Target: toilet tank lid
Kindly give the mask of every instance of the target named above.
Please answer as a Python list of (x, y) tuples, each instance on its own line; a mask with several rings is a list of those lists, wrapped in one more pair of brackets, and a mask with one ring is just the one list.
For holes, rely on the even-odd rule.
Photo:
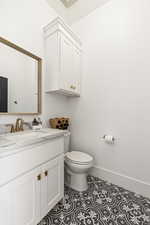
[(83, 163), (87, 163), (92, 161), (93, 159), (93, 157), (86, 153), (85, 153), (78, 151), (74, 151), (70, 152), (67, 152), (66, 154), (66, 158), (70, 159), (72, 161)]

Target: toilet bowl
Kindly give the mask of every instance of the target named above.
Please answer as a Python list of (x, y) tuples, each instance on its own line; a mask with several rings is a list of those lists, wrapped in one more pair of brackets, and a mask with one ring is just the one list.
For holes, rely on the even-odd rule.
[(93, 157), (88, 154), (78, 151), (70, 151), (72, 152), (67, 152), (65, 155), (65, 181), (66, 185), (67, 185), (73, 189), (79, 191), (83, 191), (87, 190), (88, 186), (87, 181), (87, 175), (89, 170), (93, 165)]

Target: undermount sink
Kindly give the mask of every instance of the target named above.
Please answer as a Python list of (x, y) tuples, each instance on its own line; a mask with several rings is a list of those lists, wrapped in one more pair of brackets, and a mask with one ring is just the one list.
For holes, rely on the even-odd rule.
[(10, 147), (11, 146), (15, 144), (14, 142), (4, 137), (0, 137), (0, 148)]
[(39, 137), (46, 133), (45, 131), (32, 131), (28, 132), (19, 132), (12, 135), (7, 138), (10, 140), (14, 140), (19, 141), (21, 138), (22, 141), (28, 139), (32, 138)]
[(30, 130), (26, 131), (22, 131), (14, 133), (4, 135), (0, 135), (0, 153), (5, 152), (7, 152), (16, 149), (24, 147), (28, 145), (30, 145), (42, 140), (46, 140), (50, 136), (52, 137), (57, 136), (62, 133), (64, 133), (64, 131), (62, 131), (55, 129), (44, 128), (44, 129), (36, 131)]
[(47, 132), (43, 130), (39, 130), (41, 131), (27, 131), (21, 132), (10, 134), (9, 134), (5, 136), (4, 135), (0, 137), (0, 148), (5, 148), (10, 147), (16, 145), (25, 144), (32, 141), (33, 140), (37, 140), (35, 139), (44, 137)]

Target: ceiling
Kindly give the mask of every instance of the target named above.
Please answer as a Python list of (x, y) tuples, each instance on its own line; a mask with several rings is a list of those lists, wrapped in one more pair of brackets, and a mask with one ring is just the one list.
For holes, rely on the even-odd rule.
[(50, 6), (54, 8), (56, 12), (68, 22), (68, 24), (72, 24), (77, 21), (91, 13), (94, 10), (99, 7), (100, 7), (105, 4), (109, 1), (112, 1), (110, 0), (46, 0)]

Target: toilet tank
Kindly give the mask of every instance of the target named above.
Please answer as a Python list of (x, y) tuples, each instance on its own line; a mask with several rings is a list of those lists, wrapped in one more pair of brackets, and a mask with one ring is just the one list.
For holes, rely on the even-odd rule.
[(64, 153), (67, 153), (69, 151), (70, 147), (70, 139), (71, 133), (68, 131), (64, 136)]

